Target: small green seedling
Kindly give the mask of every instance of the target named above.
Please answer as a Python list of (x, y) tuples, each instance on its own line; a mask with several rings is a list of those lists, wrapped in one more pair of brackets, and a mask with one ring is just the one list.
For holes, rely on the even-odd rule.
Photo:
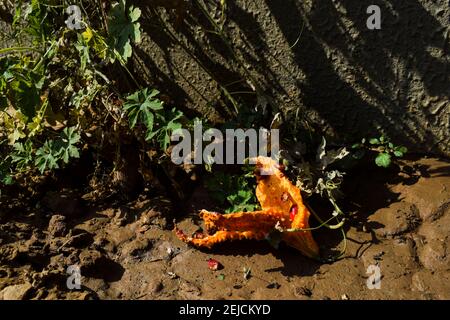
[(397, 146), (392, 143), (389, 138), (388, 138), (383, 135), (378, 138), (373, 138), (367, 141), (367, 139), (362, 139), (361, 143), (353, 144), (352, 148), (355, 152), (355, 157), (362, 158), (364, 155), (364, 150), (370, 150), (378, 152), (375, 162), (377, 166), (387, 168), (391, 165), (394, 158), (400, 158), (404, 156), (408, 151), (406, 147), (402, 146)]

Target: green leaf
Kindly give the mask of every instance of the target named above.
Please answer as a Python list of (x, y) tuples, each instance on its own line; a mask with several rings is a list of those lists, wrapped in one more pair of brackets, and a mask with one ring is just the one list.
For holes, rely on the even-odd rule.
[(68, 144), (73, 145), (79, 142), (81, 138), (80, 134), (77, 132), (75, 127), (68, 127), (70, 128), (65, 128), (61, 134), (61, 137), (63, 142)]
[(5, 185), (8, 186), (8, 185), (12, 185), (14, 182), (13, 178), (12, 176), (8, 174), (4, 175), (4, 176), (0, 174), (0, 182)]
[[(153, 89), (150, 94), (149, 97), (150, 98), (154, 98), (161, 92), (155, 89)], [(146, 95), (147, 93), (147, 91), (149, 90), (145, 89)]]
[(14, 80), (11, 84), (11, 88), (14, 94), (14, 107), (21, 111), (22, 113), (30, 119), (36, 115), (36, 111), (40, 103), (40, 98), (39, 93), (35, 86), (29, 81), (25, 81), (21, 79), (22, 80)]
[(136, 109), (132, 109), (129, 113), (129, 120), (130, 128), (134, 128), (136, 126), (139, 116), (139, 111)]
[(407, 153), (408, 149), (406, 147), (402, 146), (398, 146), (394, 148), (394, 155), (397, 157), (402, 157)]
[[(156, 100), (157, 101), (153, 100), (155, 101), (150, 101), (146, 102), (146, 106), (154, 111), (162, 110), (163, 108), (163, 104), (160, 102), (162, 101)], [(150, 96), (149, 99), (151, 98)]]
[(374, 145), (380, 144), (380, 142), (377, 138), (373, 138), (369, 140), (369, 143), (373, 145)]
[(398, 151), (402, 153), (405, 154), (409, 151), (408, 150), (406, 147), (402, 146), (399, 146), (397, 147), (393, 150)]
[(0, 184), (7, 185), (11, 185), (14, 183), (13, 178), (10, 173), (10, 164), (6, 161), (2, 161), (4, 162), (0, 162)]
[[(132, 94), (127, 97), (126, 96), (127, 101), (131, 101), (138, 102), (140, 101), (139, 97), (140, 95), (140, 91), (138, 91)], [(144, 93), (146, 90), (148, 89), (144, 89)]]
[(148, 131), (145, 138), (146, 141), (150, 141), (152, 139), (158, 134), (160, 133), (159, 129), (158, 131)]
[(80, 69), (81, 73), (85, 72), (86, 68), (86, 67), (90, 61), (89, 51), (89, 47), (85, 40), (83, 38), (81, 34), (78, 34), (78, 41), (75, 45), (75, 48), (78, 50), (80, 59)]
[(390, 166), (391, 162), (391, 158), (390, 154), (386, 153), (381, 153), (376, 157), (375, 162), (378, 166), (386, 168)]
[(150, 92), (146, 88), (132, 94), (127, 97), (123, 107), (128, 116), (130, 128), (134, 128), (139, 123), (143, 124), (146, 128), (145, 139), (147, 142), (155, 138), (161, 149), (166, 150), (170, 144), (170, 138), (173, 131), (182, 127), (182, 125), (178, 121), (183, 115), (183, 113), (174, 108), (172, 110), (168, 111), (164, 109), (164, 103), (155, 97), (159, 94), (159, 90), (153, 90)]
[(79, 158), (79, 150), (75, 145), (79, 142), (81, 138), (79, 134), (75, 130), (77, 129), (74, 127), (68, 127), (70, 128), (65, 128), (61, 134), (61, 140), (57, 143), (57, 148), (59, 148), (59, 152), (57, 154), (58, 157), (62, 159), (65, 164), (69, 163), (69, 158)]
[(145, 125), (147, 129), (146, 138), (148, 141), (155, 136), (158, 132), (153, 132), (155, 116), (155, 111), (163, 110), (163, 102), (154, 97), (160, 92), (154, 89), (149, 95), (147, 87), (144, 89), (136, 92), (128, 96), (125, 103), (123, 107), (125, 111), (128, 115), (129, 120), (130, 128), (134, 128), (139, 121)]
[(147, 109), (144, 109), (143, 112), (143, 121), (145, 125), (147, 128), (147, 132), (151, 132), (153, 131), (154, 121), (154, 114)]
[(11, 154), (12, 163), (16, 163), (17, 169), (22, 170), (28, 167), (31, 162), (32, 164), (33, 158), (33, 146), (31, 140), (28, 140), (24, 143), (15, 143), (13, 146), (14, 150)]
[(170, 137), (168, 133), (167, 132), (166, 130), (166, 134), (164, 136), (162, 146), (163, 150), (166, 151), (170, 144)]
[(43, 146), (36, 151), (36, 155), (35, 164), (42, 175), (42, 173), (50, 168), (50, 170), (59, 168), (56, 157), (58, 153), (58, 150), (56, 150), (54, 141), (46, 141)]
[(256, 181), (253, 176), (251, 177), (246, 177), (245, 169), (242, 175), (231, 175), (220, 172), (216, 172), (207, 178), (206, 183), (206, 187), (212, 198), (216, 200), (220, 205), (225, 207), (225, 213), (252, 211), (258, 210), (259, 206), (255, 194), (255, 187)]
[(131, 57), (132, 51), (131, 42), (138, 43), (141, 41), (140, 23), (137, 22), (141, 15), (141, 9), (130, 6), (127, 10), (127, 5), (125, 0), (121, 0), (117, 3), (113, 4), (110, 12), (108, 21), (109, 41), (110, 45), (116, 50), (125, 62)]

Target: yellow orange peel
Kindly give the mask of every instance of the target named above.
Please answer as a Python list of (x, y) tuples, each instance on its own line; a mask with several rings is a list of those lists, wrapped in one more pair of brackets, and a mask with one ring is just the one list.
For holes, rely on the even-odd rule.
[(255, 159), (256, 165), (255, 175), (257, 179), (256, 195), (261, 207), (261, 211), (247, 212), (240, 212), (223, 215), (219, 213), (202, 210), (200, 215), (204, 222), (207, 235), (198, 233), (191, 237), (187, 236), (175, 226), (175, 231), (179, 239), (194, 246), (210, 248), (215, 244), (229, 240), (253, 239), (258, 240), (266, 239), (270, 233), (278, 229), (285, 230), (289, 229), (302, 230), (282, 233), (282, 239), (285, 243), (301, 252), (308, 257), (315, 258), (319, 257), (319, 248), (310, 231), (305, 229), (309, 229), (309, 219), (310, 213), (303, 202), (300, 189), (292, 184), (285, 175), (276, 161), (267, 157), (259, 157)]

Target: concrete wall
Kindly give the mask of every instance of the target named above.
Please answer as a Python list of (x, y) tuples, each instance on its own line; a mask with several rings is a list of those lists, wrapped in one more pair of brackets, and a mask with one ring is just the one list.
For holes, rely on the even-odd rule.
[[(450, 56), (450, 1), (446, 0), (266, 0), (227, 0), (226, 16), (223, 16), (219, 0), (209, 0), (207, 10), (217, 23), (224, 22), (223, 33), (228, 42), (213, 32), (214, 28), (194, 1), (169, 0), (135, 1), (145, 13), (142, 24), (144, 32), (143, 42), (135, 51), (135, 69), (142, 75), (142, 80), (156, 86), (175, 100), (176, 104), (207, 115), (212, 119), (227, 119), (232, 111), (231, 104), (221, 89), (226, 88), (234, 98), (253, 107), (258, 102), (268, 101), (272, 109), (281, 108), (289, 118), (298, 108), (300, 114), (305, 114), (327, 134), (341, 141), (351, 142), (383, 130), (396, 142), (406, 144), (412, 151), (429, 152), (450, 156)], [(369, 30), (366, 25), (367, 7), (372, 4), (380, 5), (382, 17), (381, 30)]]
[[(212, 32), (214, 28), (196, 4), (197, 0), (128, 0), (142, 8), (143, 42), (135, 48), (133, 67), (144, 84), (157, 87), (188, 113), (207, 115), (211, 120), (226, 121), (233, 112), (232, 105), (224, 92), (224, 88), (239, 102), (251, 107), (268, 102), (268, 110), (273, 112), (281, 109), (290, 121), (295, 114), (305, 115), (328, 136), (340, 141), (353, 142), (364, 136), (370, 136), (383, 130), (396, 142), (406, 144), (412, 151), (433, 153), (450, 156), (450, 0), (226, 0), (227, 8), (223, 11), (219, 0), (200, 0), (208, 3), (207, 11), (219, 25), (223, 23), (223, 38)], [(368, 30), (366, 8), (372, 4), (380, 5), (382, 18), (381, 30)], [(4, 21), (5, 8), (0, 8), (1, 17)]]

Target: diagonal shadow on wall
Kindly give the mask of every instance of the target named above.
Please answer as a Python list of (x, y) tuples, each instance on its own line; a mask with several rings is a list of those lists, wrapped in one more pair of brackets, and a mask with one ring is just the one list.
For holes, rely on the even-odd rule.
[[(350, 0), (330, 1), (261, 0), (247, 1), (227, 1), (226, 22), (223, 29), (228, 43), (214, 32), (214, 27), (194, 3), (172, 0), (154, 6), (138, 2), (144, 10), (143, 29), (161, 54), (155, 55), (151, 48), (142, 46), (135, 51), (147, 73), (143, 80), (151, 82), (170, 94), (179, 106), (186, 106), (203, 114), (215, 111), (223, 120), (230, 117), (229, 102), (222, 92), (225, 87), (239, 103), (254, 105), (260, 93), (273, 97), (271, 101), (284, 111), (299, 108), (311, 114), (312, 118), (327, 135), (333, 135), (341, 141), (352, 142), (363, 136), (375, 135), (381, 130), (398, 143), (405, 143), (415, 151), (448, 152), (448, 129), (450, 89), (448, 85), (449, 76), (448, 37), (439, 15), (449, 14), (444, 4), (426, 4), (420, 0), (380, 0), (355, 2)], [(366, 8), (372, 4), (378, 4), (382, 10), (382, 30), (368, 30)], [(219, 1), (204, 1), (212, 18), (220, 17)], [(260, 92), (250, 94), (255, 86), (261, 88)], [(182, 11), (177, 9), (180, 3), (185, 3)]]
[[(425, 92), (432, 96), (440, 96), (443, 102), (447, 101), (450, 92), (448, 86), (449, 68), (448, 60), (434, 58), (427, 50), (430, 47), (445, 48), (446, 42), (442, 32), (443, 26), (416, 1), (388, 1), (379, 3), (382, 9), (383, 25), (381, 30), (367, 30), (365, 12), (367, 7), (374, 2), (361, 1), (357, 4), (353, 1), (316, 1), (308, 13), (305, 5), (291, 0), (280, 2), (265, 0), (285, 38), (292, 41), (299, 32), (292, 27), (295, 21), (306, 20), (307, 31), (303, 33), (301, 45), (292, 48), (296, 64), (306, 73), (307, 82), (300, 85), (305, 105), (316, 110), (337, 132), (359, 133), (376, 131), (378, 125), (382, 126), (389, 134), (412, 146), (419, 140), (433, 144), (439, 142), (440, 138), (427, 128), (427, 122), (432, 123), (437, 120), (427, 111), (418, 110), (424, 118), (419, 122), (411, 112), (409, 91), (420, 90), (410, 78), (415, 74), (419, 76)], [(351, 68), (350, 81), (342, 76), (346, 75), (332, 59), (339, 57), (348, 64), (342, 68)]]

